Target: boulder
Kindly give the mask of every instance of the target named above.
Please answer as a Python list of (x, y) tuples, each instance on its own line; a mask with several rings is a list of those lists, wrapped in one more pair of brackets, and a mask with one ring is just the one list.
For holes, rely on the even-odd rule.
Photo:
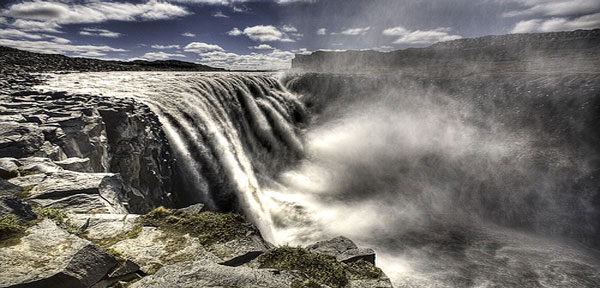
[(309, 251), (322, 254), (329, 255), (335, 257), (337, 261), (345, 263), (353, 262), (361, 259), (373, 264), (375, 264), (375, 252), (369, 248), (360, 248), (351, 240), (342, 236), (340, 236), (332, 239), (315, 243), (306, 247)]
[(26, 230), (27, 235), (22, 237), (19, 244), (0, 248), (0, 262), (2, 266), (0, 270), (0, 287), (90, 287), (102, 279), (117, 263), (115, 259), (95, 246), (90, 242), (68, 233), (60, 228), (50, 220), (46, 219)]
[(143, 278), (132, 285), (131, 288), (154, 287), (178, 287), (182, 288), (189, 287), (211, 287), (215, 288), (246, 287), (271, 287), (275, 288), (280, 287), (285, 288), (289, 287), (294, 278), (295, 274), (291, 272), (268, 269), (255, 269), (244, 267), (231, 267), (220, 265), (206, 261), (186, 261), (163, 267), (154, 274)]

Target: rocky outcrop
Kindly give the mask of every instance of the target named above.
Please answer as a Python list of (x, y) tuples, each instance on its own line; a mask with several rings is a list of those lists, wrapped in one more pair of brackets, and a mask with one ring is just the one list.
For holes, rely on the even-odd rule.
[[(122, 199), (111, 204), (124, 207), (127, 211), (142, 213), (161, 205), (172, 206), (175, 198), (171, 193), (172, 188), (171, 171), (173, 163), (168, 144), (157, 118), (147, 107), (132, 100), (84, 95), (70, 95), (63, 92), (40, 92), (25, 89), (6, 95), (0, 94), (0, 157), (0, 174), (4, 179), (35, 173), (55, 173), (44, 176), (39, 175), (11, 181), (27, 186), (37, 186), (30, 190), (32, 199), (52, 199), (42, 204), (60, 207), (83, 205), (74, 203), (92, 203), (95, 210), (103, 198)], [(68, 182), (80, 188), (69, 188), (56, 184)], [(102, 189), (108, 187), (116, 192), (103, 195)], [(65, 196), (82, 195), (75, 197), (65, 200)], [(118, 206), (113, 212), (124, 212)], [(94, 175), (84, 173), (101, 173)]]
[(449, 75), (464, 76), (478, 73), (501, 72), (517, 72), (537, 70), (550, 72), (564, 70), (571, 67), (576, 71), (580, 69), (599, 71), (598, 66), (589, 62), (593, 59), (597, 61), (600, 49), (600, 29), (560, 32), (491, 36), (469, 39), (463, 39), (433, 44), (429, 47), (421, 48), (413, 48), (388, 52), (368, 51), (347, 51), (343, 52), (317, 51), (307, 55), (297, 54), (292, 61), (293, 70), (324, 72), (347, 73), (380, 73), (384, 72), (409, 75), (420, 75), (442, 77)]
[(225, 71), (225, 69), (212, 67), (200, 64), (174, 60), (163, 60), (151, 61), (139, 60), (126, 62), (124, 61), (111, 61), (78, 57), (74, 58), (55, 54), (45, 54), (29, 52), (12, 48), (0, 46), (0, 72), (25, 70), (29, 72), (64, 71), (88, 71), (92, 72), (105, 71)]
[(20, 243), (13, 246), (0, 248), (0, 262), (2, 266), (0, 270), (0, 286), (5, 287), (90, 287), (102, 279), (117, 263), (115, 259), (88, 241), (70, 234), (58, 227), (53, 221), (46, 219), (26, 230), (27, 235), (20, 238)]
[(317, 242), (317, 243), (307, 246), (308, 250), (313, 252), (327, 255), (335, 257), (337, 261), (344, 263), (351, 263), (359, 260), (363, 260), (375, 265), (375, 253), (372, 249), (366, 248), (360, 248), (348, 238), (340, 236), (329, 240)]

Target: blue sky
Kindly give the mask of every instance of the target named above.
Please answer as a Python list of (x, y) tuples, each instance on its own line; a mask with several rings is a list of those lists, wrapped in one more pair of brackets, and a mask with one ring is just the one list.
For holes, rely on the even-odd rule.
[(372, 49), (384, 51), (427, 46), (435, 42), (494, 34), (560, 31), (596, 28), (600, 27), (600, 1), (596, 0), (349, 0), (139, 0), (135, 1), (113, 0), (38, 0), (0, 1), (0, 45), (40, 52), (107, 59), (176, 59), (232, 69), (287, 69), (294, 54), (322, 50), (349, 50)]

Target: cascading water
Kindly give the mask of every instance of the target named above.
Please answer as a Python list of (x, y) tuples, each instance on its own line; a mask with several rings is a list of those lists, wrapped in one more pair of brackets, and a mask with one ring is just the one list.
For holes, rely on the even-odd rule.
[[(190, 202), (202, 201), (214, 209), (243, 211), (261, 230), (267, 239), (278, 244), (304, 244), (342, 234), (376, 250), (379, 264), (398, 287), (577, 286), (600, 286), (600, 268), (597, 251), (552, 236), (562, 236), (593, 244), (597, 239), (597, 212), (592, 199), (597, 191), (589, 177), (594, 176), (595, 159), (586, 159), (575, 152), (584, 150), (584, 144), (565, 144), (541, 132), (547, 130), (543, 125), (522, 125), (517, 107), (499, 108), (505, 94), (493, 99), (458, 99), (410, 81), (389, 86), (398, 79), (360, 82), (360, 78), (332, 81), (300, 76), (286, 79), (287, 86), (301, 96), (288, 92), (273, 74), (248, 73), (113, 73), (56, 74), (45, 88), (69, 90), (73, 92), (132, 97), (148, 105), (159, 117), (178, 160), (181, 177), (180, 193)], [(549, 102), (531, 102), (532, 107)]]

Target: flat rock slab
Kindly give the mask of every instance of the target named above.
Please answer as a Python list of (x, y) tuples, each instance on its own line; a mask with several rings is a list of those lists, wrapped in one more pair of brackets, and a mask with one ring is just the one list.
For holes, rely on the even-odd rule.
[(197, 238), (186, 235), (178, 237), (173, 237), (165, 234), (159, 229), (155, 227), (142, 227), (137, 237), (123, 240), (110, 247), (112, 249), (118, 252), (124, 257), (132, 261), (140, 266), (140, 270), (146, 273), (153, 273), (158, 269), (167, 265), (182, 261), (201, 259), (211, 262), (218, 262), (221, 260), (204, 249)]
[(133, 214), (69, 214), (69, 218), (72, 224), (78, 227), (86, 233), (86, 239), (100, 240), (108, 238), (112, 238), (124, 233), (128, 232), (134, 229), (135, 225), (135, 220), (140, 216)]
[(28, 192), (27, 199), (42, 206), (47, 207), (61, 208), (71, 212), (82, 213), (126, 213), (126, 209), (123, 205), (123, 186), (121, 178), (117, 174), (107, 173), (84, 173), (68, 171), (29, 175), (10, 179), (9, 182), (22, 187), (32, 187)]
[(284, 271), (280, 271), (269, 269), (255, 269), (244, 267), (233, 267), (225, 266), (205, 261), (186, 261), (166, 266), (160, 269), (153, 275), (148, 276), (133, 284), (130, 288), (161, 287), (181, 287), (179, 288), (194, 287), (229, 288), (233, 287), (248, 288), (262, 287), (277, 288), (289, 287), (294, 278), (292, 273)]
[(0, 248), (0, 287), (90, 287), (104, 277), (117, 263), (115, 259), (95, 246), (90, 242), (68, 233), (57, 226), (54, 222), (46, 219), (26, 230), (27, 235), (22, 237), (20, 243), (13, 246)]
[(335, 257), (338, 262), (348, 263), (362, 259), (375, 265), (375, 251), (369, 248), (360, 248), (351, 240), (342, 236), (340, 236), (329, 240), (321, 241), (305, 247), (310, 251)]

